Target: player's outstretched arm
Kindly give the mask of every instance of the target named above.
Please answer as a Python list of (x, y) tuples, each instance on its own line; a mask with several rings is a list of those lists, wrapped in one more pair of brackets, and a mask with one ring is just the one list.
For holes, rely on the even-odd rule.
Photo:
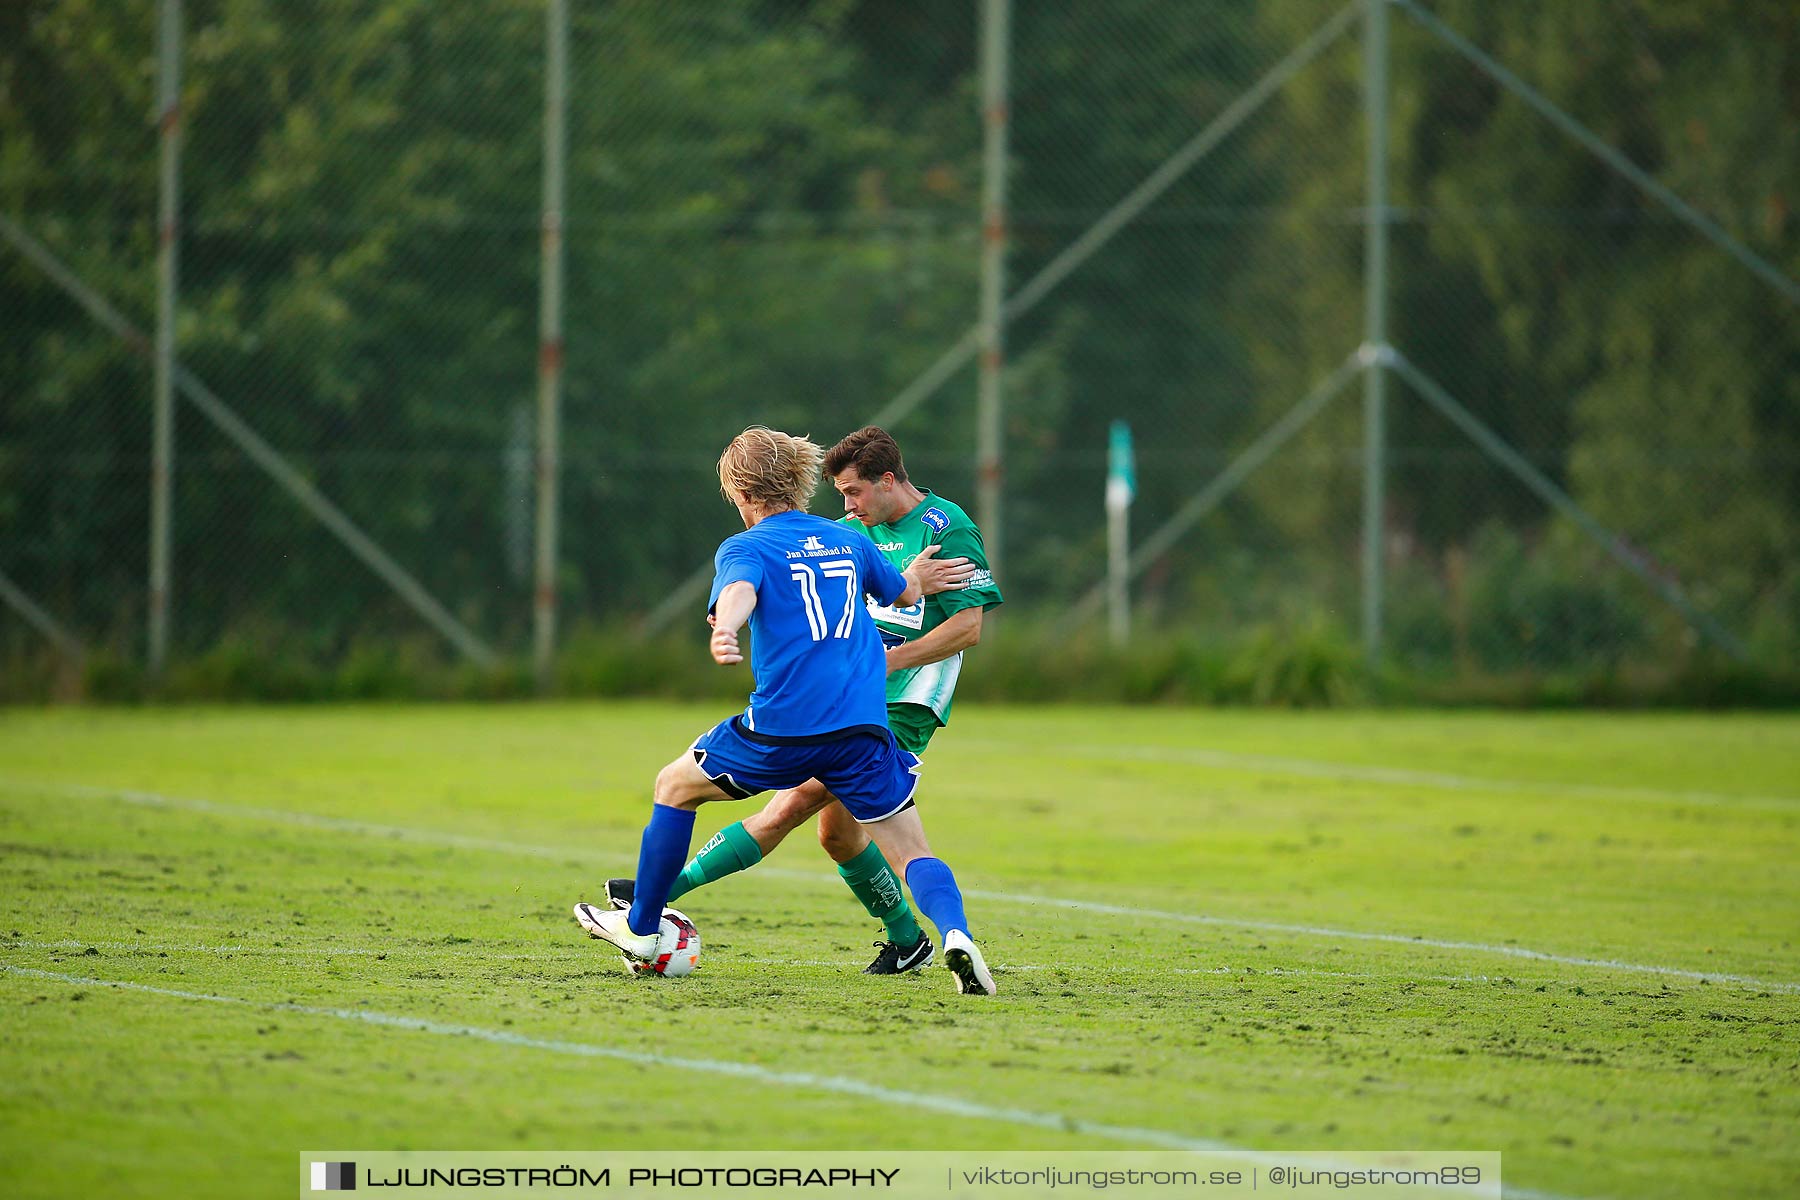
[(954, 612), (936, 627), (919, 638), (905, 642), (887, 651), (887, 673), (945, 660), (977, 644), (981, 634), (983, 610), (979, 605)]
[(719, 665), (733, 665), (744, 661), (739, 645), (738, 634), (756, 606), (757, 598), (755, 587), (747, 581), (738, 580), (728, 585), (722, 590), (714, 607), (711, 619), (713, 626), (709, 647), (713, 658)]
[(909, 582), (918, 584), (921, 595), (931, 595), (964, 588), (977, 569), (971, 560), (965, 557), (938, 558), (937, 554), (941, 547), (934, 544), (925, 546), (904, 573)]

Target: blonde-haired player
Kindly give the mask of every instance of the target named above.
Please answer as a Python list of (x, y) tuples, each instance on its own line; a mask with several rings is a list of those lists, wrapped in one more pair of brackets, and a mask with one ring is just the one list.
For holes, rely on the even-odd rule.
[(578, 903), (574, 913), (584, 929), (640, 961), (655, 956), (659, 920), (672, 883), (686, 858), (697, 808), (708, 802), (797, 787), (815, 778), (841, 802), (905, 879), (917, 904), (937, 928), (959, 993), (993, 995), (996, 986), (968, 929), (962, 895), (948, 866), (931, 853), (914, 800), (920, 759), (899, 746), (886, 722), (886, 655), (864, 597), (886, 606), (911, 606), (924, 594), (916, 572), (904, 574), (887, 561), (868, 537), (804, 510), (817, 483), (823, 451), (808, 440), (758, 426), (735, 437), (718, 460), (721, 489), (740, 514), (746, 529), (720, 544), (709, 604), (711, 655), (722, 666), (743, 662), (738, 631), (750, 624), (755, 688), (744, 713), (717, 724), (657, 775), (650, 823), (642, 836), (633, 900), (628, 910)]

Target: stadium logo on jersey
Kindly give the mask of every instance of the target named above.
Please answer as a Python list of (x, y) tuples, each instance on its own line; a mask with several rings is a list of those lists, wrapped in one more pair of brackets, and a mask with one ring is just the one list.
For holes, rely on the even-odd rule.
[(949, 521), (946, 513), (934, 507), (925, 510), (921, 517), (921, 521), (937, 533), (942, 534), (947, 528)]
[(813, 552), (823, 552), (827, 549), (817, 535), (810, 535), (805, 540), (802, 546), (802, 550)]

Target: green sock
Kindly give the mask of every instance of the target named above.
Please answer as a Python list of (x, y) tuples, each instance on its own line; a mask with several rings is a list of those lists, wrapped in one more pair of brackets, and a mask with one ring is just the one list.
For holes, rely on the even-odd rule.
[(900, 883), (877, 847), (871, 842), (863, 851), (846, 863), (839, 864), (838, 870), (845, 882), (871, 915), (884, 923), (889, 940), (904, 946), (914, 945), (923, 933), (904, 897)]
[(721, 830), (711, 838), (685, 867), (673, 883), (668, 898), (670, 902), (696, 888), (758, 864), (763, 856), (759, 846), (740, 821)]

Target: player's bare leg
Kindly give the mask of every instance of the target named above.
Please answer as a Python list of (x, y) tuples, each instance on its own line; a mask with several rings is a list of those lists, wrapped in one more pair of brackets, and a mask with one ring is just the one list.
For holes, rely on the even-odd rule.
[(886, 939), (875, 943), (878, 955), (864, 971), (870, 974), (897, 974), (929, 965), (935, 949), (906, 902), (899, 877), (862, 827), (839, 802), (825, 805), (819, 812), (818, 837), (821, 845), (838, 865), (839, 874), (869, 914), (883, 923)]
[(864, 828), (889, 862), (896, 864), (907, 881), (915, 902), (937, 927), (943, 939), (945, 961), (955, 977), (959, 993), (994, 996), (996, 988), (981, 953), (969, 934), (962, 896), (949, 867), (931, 854), (917, 807), (909, 807), (882, 820), (865, 823)]
[(807, 819), (835, 804), (835, 799), (826, 787), (815, 778), (795, 788), (776, 793), (760, 811), (743, 821), (744, 829), (751, 835), (764, 856), (768, 855), (791, 833), (804, 824)]
[[(718, 832), (685, 867), (670, 888), (670, 902), (697, 887), (753, 866), (814, 814), (820, 814), (819, 841), (838, 865), (839, 874), (868, 913), (884, 925), (885, 939), (875, 943), (879, 953), (864, 973), (895, 974), (928, 966), (936, 950), (907, 904), (900, 880), (860, 826), (818, 780), (810, 780), (796, 788), (779, 792), (756, 814)], [(617, 908), (629, 907), (636, 894), (635, 880), (617, 879), (607, 882), (608, 899)]]
[(654, 785), (651, 819), (643, 834), (639, 864), (639, 881), (643, 884), (628, 910), (582, 902), (575, 906), (575, 918), (591, 936), (609, 941), (629, 957), (642, 960), (652, 957), (658, 944), (657, 932), (670, 885), (686, 852), (696, 811), (701, 804), (730, 797), (703, 772), (689, 751), (660, 770)]
[(849, 863), (868, 849), (872, 841), (859, 822), (840, 804), (834, 802), (819, 808), (818, 839), (821, 846), (834, 861), (841, 865)]
[[(834, 796), (815, 779), (798, 787), (778, 792), (757, 814), (719, 830), (688, 863), (671, 885), (669, 900), (673, 901), (689, 891), (755, 865), (815, 813), (834, 803)], [(607, 883), (608, 900), (617, 908), (629, 907), (635, 897), (636, 885), (632, 879), (613, 879)]]
[(874, 943), (879, 953), (864, 971), (871, 974), (896, 974), (928, 966), (936, 949), (908, 906), (898, 877), (858, 823), (818, 780), (811, 780), (799, 787), (777, 794), (763, 810), (742, 822), (765, 855), (814, 813), (818, 813), (818, 841), (838, 866), (839, 874), (870, 915), (884, 924), (885, 939)]

